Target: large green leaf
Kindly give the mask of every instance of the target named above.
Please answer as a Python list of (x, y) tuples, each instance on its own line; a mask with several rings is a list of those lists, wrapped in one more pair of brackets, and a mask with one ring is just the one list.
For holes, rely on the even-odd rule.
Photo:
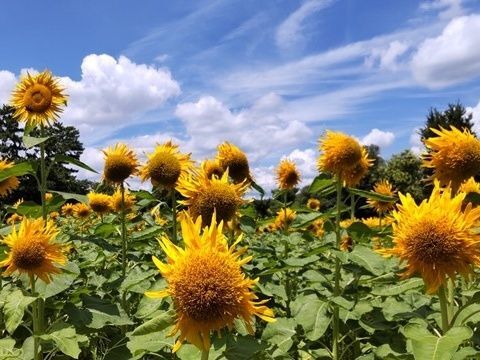
[(138, 327), (132, 332), (130, 336), (135, 336), (144, 335), (164, 330), (169, 326), (172, 325), (175, 318), (175, 311), (171, 310), (165, 312), (158, 316), (144, 323)]
[(394, 197), (389, 196), (380, 194), (375, 192), (362, 190), (353, 188), (349, 188), (348, 191), (352, 194), (354, 194), (368, 199), (385, 202), (395, 202), (397, 199)]
[(63, 324), (63, 326), (57, 328), (47, 334), (39, 336), (43, 341), (52, 341), (58, 348), (61, 352), (77, 360), (81, 351), (78, 343), (85, 343), (89, 340), (85, 335), (81, 335), (77, 334), (75, 328), (67, 325)]
[(480, 304), (478, 303), (473, 303), (461, 309), (455, 316), (453, 326), (459, 326), (464, 325), (470, 322), (476, 324), (480, 321)]
[(36, 297), (24, 296), (21, 290), (15, 290), (6, 297), (6, 301), (3, 310), (5, 318), (5, 326), (7, 331), (11, 334), (15, 331), (22, 321), (25, 311), (26, 307), (36, 300)]
[(15, 346), (16, 341), (14, 339), (10, 338), (2, 338), (4, 339), (0, 339), (0, 360), (22, 360), (21, 354), (21, 350), (20, 349), (16, 349)]
[(296, 324), (294, 319), (288, 318), (277, 318), (277, 322), (270, 323), (267, 325), (262, 335), (262, 339), (277, 347), (285, 353), (292, 347), (293, 343), (293, 338), (296, 333), (295, 328)]
[(77, 166), (83, 169), (96, 173), (98, 173), (97, 171), (81, 161), (77, 159), (61, 154), (57, 154), (54, 159), (56, 162), (61, 163), (69, 163)]
[(362, 267), (374, 275), (378, 276), (383, 274), (385, 270), (385, 259), (380, 255), (375, 252), (371, 249), (362, 245), (356, 245), (348, 257), (352, 262)]
[(80, 274), (80, 269), (76, 264), (72, 262), (68, 262), (62, 269), (61, 273), (54, 276), (51, 282), (48, 285), (44, 282), (38, 282), (36, 289), (40, 297), (44, 298), (48, 298), (58, 294), (69, 288), (77, 278)]
[(87, 203), (88, 201), (88, 199), (86, 195), (75, 194), (71, 193), (62, 192), (54, 190), (48, 190), (48, 192), (55, 193), (61, 195), (65, 200), (72, 199), (76, 200), (80, 202)]
[(416, 289), (424, 285), (424, 281), (420, 278), (412, 278), (393, 284), (389, 285), (377, 286), (372, 289), (371, 293), (374, 295), (385, 296), (390, 296), (397, 295), (407, 292), (405, 291)]
[(450, 360), (462, 342), (470, 338), (473, 334), (472, 330), (467, 327), (453, 327), (441, 337), (436, 336), (430, 333), (426, 328), (419, 324), (408, 324), (404, 329), (404, 334), (411, 343), (415, 360)]
[(0, 182), (4, 180), (13, 176), (34, 175), (35, 175), (35, 171), (31, 163), (27, 162), (22, 162), (16, 164), (10, 168), (0, 171)]
[(329, 326), (331, 318), (328, 314), (328, 303), (320, 300), (314, 296), (310, 296), (297, 298), (293, 306), (293, 315), (298, 324), (302, 326), (308, 338), (313, 341), (318, 340), (325, 332)]
[(325, 174), (321, 174), (316, 177), (315, 178), (311, 184), (308, 190), (308, 193), (315, 194), (320, 192), (334, 185), (336, 181), (329, 176)]
[(24, 135), (23, 138), (23, 142), (26, 148), (28, 149), (41, 144), (48, 140), (50, 138), (48, 137), (34, 137), (26, 135)]

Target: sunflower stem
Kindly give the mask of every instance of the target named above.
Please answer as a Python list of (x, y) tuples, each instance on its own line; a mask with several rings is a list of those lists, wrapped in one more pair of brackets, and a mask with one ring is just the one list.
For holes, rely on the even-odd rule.
[(453, 318), (454, 310), (455, 302), (454, 304), (455, 294), (455, 280), (451, 278), (447, 280), (447, 291), (448, 297), (447, 310), (448, 318), (451, 319)]
[[(41, 198), (42, 216), (45, 221), (47, 220), (46, 194), (46, 176), (45, 153), (45, 144), (43, 141), (40, 145), (40, 190)], [(43, 123), (40, 128), (40, 136), (43, 137), (45, 136), (45, 129)]]
[[(42, 329), (42, 323), (40, 307), (40, 298), (37, 298), (32, 304), (32, 322), (33, 326), (34, 348), (34, 360), (41, 360), (43, 356), (42, 355), (39, 336), (41, 335)], [(35, 286), (36, 281), (34, 275), (30, 273), (30, 278), (31, 292), (33, 297), (37, 297)]]
[(209, 358), (209, 349), (207, 350), (202, 350), (201, 360), (208, 360)]
[(355, 218), (355, 195), (353, 194), (351, 194), (351, 204), (350, 215), (352, 222)]
[(286, 235), (288, 231), (288, 227), (287, 210), (287, 192), (288, 191), (284, 190), (285, 192), (283, 197), (284, 211), (284, 231)]
[(449, 329), (449, 316), (448, 305), (445, 288), (444, 286), (441, 286), (438, 291), (438, 295), (440, 303), (441, 314), (442, 322), (442, 329), (444, 335)]
[(172, 190), (171, 200), (172, 202), (172, 218), (173, 216), (172, 223), (172, 239), (174, 244), (177, 244), (177, 222), (176, 195), (176, 191), (174, 187)]
[[(339, 310), (339, 306), (336, 304), (334, 304), (333, 313), (333, 322), (332, 327), (333, 335), (333, 341), (332, 352), (334, 360), (339, 360), (339, 337), (340, 333)], [(336, 243), (336, 248), (337, 252), (340, 249), (341, 237), (340, 221), (341, 217), (340, 215), (341, 209), (341, 201), (342, 183), (340, 179), (337, 179), (336, 189), (337, 193), (336, 200), (336, 219), (335, 223)], [(340, 260), (337, 254), (335, 257), (335, 269), (334, 280), (335, 284), (334, 289), (334, 296), (340, 296)]]
[(125, 277), (126, 273), (126, 259), (127, 245), (126, 232), (126, 228), (125, 201), (125, 189), (123, 181), (120, 185), (121, 195), (121, 226), (122, 248), (122, 276)]

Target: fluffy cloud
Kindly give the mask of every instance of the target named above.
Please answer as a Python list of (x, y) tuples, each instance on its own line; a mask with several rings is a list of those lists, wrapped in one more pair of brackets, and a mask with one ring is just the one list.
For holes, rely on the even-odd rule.
[(387, 131), (383, 131), (376, 128), (373, 128), (367, 135), (362, 138), (361, 142), (365, 145), (369, 145), (374, 144), (383, 147), (389, 146), (394, 141), (395, 137), (394, 133)]
[(419, 45), (418, 50), (413, 56), (411, 65), (414, 77), (421, 84), (431, 88), (441, 88), (480, 76), (480, 28), (480, 15), (474, 13), (473, 15), (456, 18), (450, 21), (440, 36), (433, 38), (429, 38)]
[(471, 113), (472, 115), (473, 129), (477, 134), (478, 136), (480, 133), (480, 100), (479, 103), (474, 107), (467, 107), (466, 109), (467, 113)]
[(377, 65), (380, 69), (385, 70), (396, 71), (400, 66), (399, 62), (399, 58), (406, 53), (410, 46), (405, 42), (395, 40), (389, 44), (386, 48), (373, 48), (371, 55), (366, 58), (365, 62), (367, 67), (371, 68)]
[(447, 18), (451, 18), (462, 15), (464, 12), (462, 5), (462, 0), (429, 0), (422, 3), (421, 2), (420, 9), (424, 11), (438, 11), (439, 17), (443, 19)]
[(421, 137), (419, 133), (419, 128), (415, 128), (412, 132), (410, 136), (410, 143), (411, 147), (410, 150), (417, 155), (419, 155), (423, 153), (425, 149), (424, 145), (421, 140)]
[(2, 70), (4, 71), (0, 71), (0, 105), (5, 104), (9, 102), (11, 92), (13, 89), (17, 80), (14, 74), (8, 71)]
[(277, 154), (286, 148), (295, 146), (311, 136), (313, 132), (303, 123), (282, 115), (283, 101), (278, 95), (271, 93), (261, 98), (250, 107), (234, 112), (219, 100), (211, 96), (201, 97), (198, 101), (179, 104), (174, 114), (184, 123), (188, 137), (187, 146), (189, 150), (200, 156), (210, 155), (218, 144), (225, 140), (235, 143), (250, 155), (252, 161), (273, 154)]

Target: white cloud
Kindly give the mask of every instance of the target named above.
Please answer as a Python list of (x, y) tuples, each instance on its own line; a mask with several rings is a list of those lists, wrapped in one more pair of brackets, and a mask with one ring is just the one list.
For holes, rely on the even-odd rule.
[(394, 133), (387, 131), (383, 131), (376, 128), (373, 128), (367, 135), (362, 138), (361, 142), (365, 145), (370, 145), (374, 144), (379, 146), (380, 147), (386, 147), (390, 145), (391, 145), (395, 138), (395, 137)]
[(414, 128), (410, 136), (410, 143), (411, 147), (410, 149), (414, 154), (419, 155), (423, 153), (425, 149), (424, 145), (421, 140), (421, 137), (419, 133), (419, 128)]
[(473, 131), (478, 135), (476, 136), (480, 135), (480, 100), (479, 103), (474, 107), (467, 107), (466, 109), (467, 113), (472, 113)]
[(475, 14), (456, 18), (450, 21), (440, 36), (426, 39), (418, 48), (418, 50), (413, 57), (411, 65), (414, 76), (419, 83), (431, 88), (439, 88), (451, 85), (480, 76), (480, 15)]
[(462, 15), (464, 11), (462, 4), (463, 0), (430, 0), (421, 2), (420, 9), (424, 11), (439, 11), (439, 17), (443, 19), (447, 18), (451, 18)]
[(302, 31), (304, 27), (304, 23), (307, 18), (330, 5), (332, 1), (328, 0), (307, 0), (296, 10), (287, 17), (278, 27), (276, 33), (276, 38), (275, 38), (277, 46), (283, 49), (288, 49), (295, 45), (303, 39)]
[(405, 42), (401, 42), (396, 40), (389, 43), (387, 48), (377, 48), (373, 49), (372, 54), (366, 58), (365, 63), (370, 68), (377, 66), (381, 69), (385, 70), (396, 71), (400, 66), (399, 62), (399, 58), (406, 53), (410, 46)]
[(8, 71), (2, 70), (0, 70), (0, 106), (4, 104), (8, 104), (9, 102), (11, 93), (14, 87), (17, 80), (16, 79), (15, 74), (12, 73)]

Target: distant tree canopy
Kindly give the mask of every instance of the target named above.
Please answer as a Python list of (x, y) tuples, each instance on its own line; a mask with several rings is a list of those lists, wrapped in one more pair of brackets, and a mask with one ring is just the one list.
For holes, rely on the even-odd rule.
[[(77, 129), (71, 126), (65, 126), (60, 122), (54, 122), (52, 126), (45, 128), (46, 136), (50, 137), (45, 143), (45, 148), (47, 159), (47, 167), (52, 165), (48, 178), (47, 185), (48, 189), (66, 192), (83, 194), (87, 192), (92, 185), (91, 181), (83, 180), (77, 180), (75, 177), (76, 170), (57, 163), (52, 164), (49, 160), (58, 154), (66, 155), (78, 160), (85, 149), (79, 139), (79, 133)], [(11, 161), (19, 162), (39, 157), (39, 152), (38, 147), (27, 149), (23, 142), (23, 130), (20, 126), (19, 122), (13, 118), (14, 108), (4, 105), (0, 110), (0, 151), (1, 157)], [(39, 201), (39, 194), (36, 182), (34, 178), (30, 176), (22, 177), (21, 187), (8, 197), (2, 200), (7, 203), (11, 203), (21, 198), (26, 200)], [(40, 136), (38, 131), (33, 130), (31, 136)]]
[(435, 108), (431, 108), (427, 116), (425, 125), (419, 132), (422, 141), (427, 138), (434, 136), (437, 136), (430, 128), (440, 129), (442, 127), (448, 129), (452, 126), (454, 126), (461, 130), (466, 129), (470, 130), (473, 134), (473, 123), (472, 119), (473, 115), (471, 113), (467, 113), (466, 109), (459, 101), (455, 104), (448, 104), (447, 110), (440, 111)]

